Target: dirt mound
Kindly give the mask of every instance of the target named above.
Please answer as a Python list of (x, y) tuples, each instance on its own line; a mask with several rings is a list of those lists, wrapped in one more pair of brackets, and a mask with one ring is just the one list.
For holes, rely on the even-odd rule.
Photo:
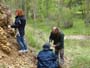
[(20, 54), (18, 51), (18, 45), (15, 38), (15, 34), (13, 30), (9, 28), (8, 27), (9, 24), (11, 24), (11, 16), (12, 16), (11, 12), (8, 7), (7, 7), (2, 4), (0, 4), (0, 68), (36, 68), (35, 61), (35, 56), (33, 55), (33, 51), (30, 49), (28, 53), (26, 53)]

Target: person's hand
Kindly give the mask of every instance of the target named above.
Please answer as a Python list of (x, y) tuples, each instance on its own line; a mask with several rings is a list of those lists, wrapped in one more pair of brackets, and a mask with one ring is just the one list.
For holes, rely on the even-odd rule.
[(51, 48), (53, 50), (54, 50), (56, 45), (52, 45)]
[(8, 25), (8, 28), (11, 28), (11, 25)]
[(56, 45), (53, 45), (54, 49)]

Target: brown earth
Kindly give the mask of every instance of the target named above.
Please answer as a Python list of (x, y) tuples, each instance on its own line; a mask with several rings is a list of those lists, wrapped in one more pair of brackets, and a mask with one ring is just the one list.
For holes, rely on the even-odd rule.
[(0, 68), (36, 68), (36, 64), (35, 57), (33, 53), (33, 50), (29, 49), (30, 50), (26, 53), (22, 53), (22, 54), (18, 52), (19, 48), (15, 37), (15, 31), (13, 29), (9, 28), (8, 29), (8, 25), (10, 25), (12, 21), (12, 16), (11, 12), (8, 7), (7, 7), (2, 4), (0, 4)]

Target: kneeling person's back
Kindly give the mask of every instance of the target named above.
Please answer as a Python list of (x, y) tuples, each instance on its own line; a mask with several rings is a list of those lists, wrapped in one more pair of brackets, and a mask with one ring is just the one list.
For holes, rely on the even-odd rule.
[(48, 43), (47, 43), (43, 46), (43, 50), (39, 52), (38, 57), (37, 55), (38, 63), (37, 67), (38, 66), (37, 68), (58, 68), (58, 65), (56, 61), (57, 58), (53, 52), (50, 48), (50, 44)]

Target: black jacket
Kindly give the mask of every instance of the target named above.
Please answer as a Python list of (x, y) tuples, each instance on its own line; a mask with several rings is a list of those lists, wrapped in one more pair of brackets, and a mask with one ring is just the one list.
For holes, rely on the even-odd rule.
[(57, 46), (61, 49), (62, 48), (64, 48), (64, 33), (63, 32), (59, 32), (59, 34), (57, 35), (52, 32), (51, 33), (49, 37), (49, 40), (50, 42), (53, 41), (55, 42), (53, 44)]
[(12, 25), (10, 26), (13, 28), (17, 28), (19, 32), (20, 36), (24, 36), (25, 32), (25, 28), (26, 22), (25, 16), (16, 16), (15, 21), (16, 22)]

